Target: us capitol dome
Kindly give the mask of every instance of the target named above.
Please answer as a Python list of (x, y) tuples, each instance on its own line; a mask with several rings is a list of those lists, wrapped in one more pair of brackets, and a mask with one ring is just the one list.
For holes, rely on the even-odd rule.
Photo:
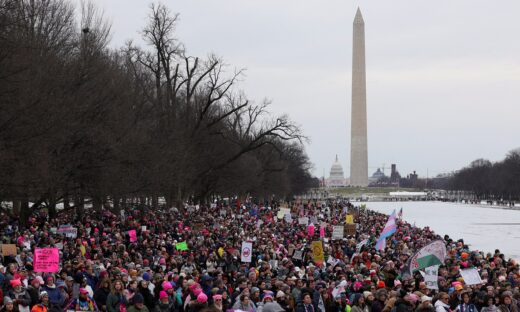
[(346, 180), (344, 176), (343, 168), (338, 160), (337, 154), (336, 157), (335, 161), (331, 167), (330, 172), (329, 178), (326, 181), (326, 186), (329, 187), (344, 187), (347, 185)]

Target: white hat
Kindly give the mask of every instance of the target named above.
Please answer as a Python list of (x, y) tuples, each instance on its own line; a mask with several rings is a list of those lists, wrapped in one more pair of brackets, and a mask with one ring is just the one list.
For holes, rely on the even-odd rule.
[(426, 296), (422, 296), (421, 298), (421, 302), (423, 303), (427, 301), (432, 301), (432, 297), (429, 297), (425, 295)]

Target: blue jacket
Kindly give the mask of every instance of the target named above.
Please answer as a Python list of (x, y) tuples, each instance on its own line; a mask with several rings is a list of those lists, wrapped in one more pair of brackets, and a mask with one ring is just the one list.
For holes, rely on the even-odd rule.
[(64, 299), (58, 287), (51, 288), (44, 284), (43, 289), (48, 293), (49, 297), (49, 302), (54, 305), (56, 305), (63, 306), (64, 302)]

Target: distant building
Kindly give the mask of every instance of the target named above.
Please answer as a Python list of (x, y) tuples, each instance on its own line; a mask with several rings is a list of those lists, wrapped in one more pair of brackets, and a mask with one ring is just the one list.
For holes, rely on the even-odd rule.
[(390, 181), (393, 183), (399, 183), (399, 181), (401, 177), (399, 173), (396, 168), (396, 164), (392, 164), (391, 166), (391, 170)]
[(346, 178), (345, 180), (343, 169), (338, 159), (337, 154), (336, 157), (335, 161), (331, 167), (330, 172), (329, 178), (327, 180), (326, 178), (326, 183), (325, 183), (327, 187), (345, 187), (347, 184)]
[(377, 168), (376, 172), (373, 173), (371, 177), (369, 177), (369, 183), (376, 183), (376, 182), (384, 180), (386, 177), (384, 174), (384, 172), (382, 172), (380, 168)]

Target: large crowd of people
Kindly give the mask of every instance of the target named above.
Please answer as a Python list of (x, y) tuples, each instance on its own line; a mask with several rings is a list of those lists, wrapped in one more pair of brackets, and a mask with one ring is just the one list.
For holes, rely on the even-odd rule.
[[(453, 240), (447, 236), (441, 237), (428, 228), (418, 228), (402, 220), (397, 219), (397, 231), (388, 239), (385, 250), (377, 251), (374, 246), (389, 216), (341, 202), (313, 202), (290, 202), (291, 217), (278, 218), (279, 205), (259, 205), (248, 203), (241, 205), (214, 204), (210, 206), (191, 206), (180, 209), (153, 210), (147, 207), (135, 207), (117, 215), (108, 211), (98, 212), (88, 210), (80, 217), (69, 211), (59, 213), (58, 217), (51, 220), (43, 213), (34, 213), (27, 226), (20, 226), (16, 218), (3, 211), (0, 218), (2, 244), (16, 244), (16, 255), (4, 255), (0, 269), (0, 312), (100, 311), (117, 312), (197, 312), (201, 311), (298, 312), (518, 312), (520, 307), (520, 271), (515, 260), (507, 259), (497, 250), (493, 253), (470, 250), (463, 240)], [(438, 271), (437, 289), (430, 289), (419, 271), (407, 279), (400, 273), (409, 257), (431, 241), (440, 239), (446, 243), (447, 256)], [(59, 248), (59, 268), (57, 272), (43, 273), (34, 271), (34, 249), (48, 247)], [(333, 226), (345, 224), (346, 213), (352, 214), (357, 227), (355, 235), (332, 239)], [(460, 274), (461, 268), (477, 268), (482, 280), (481, 285), (466, 285)], [(321, 241), (325, 260), (316, 262), (311, 247), (312, 241)], [(241, 255), (242, 242), (252, 242), (251, 262), (243, 262)], [(300, 224), (298, 217), (307, 217), (320, 231), (309, 232), (307, 224)], [(57, 229), (64, 225), (71, 225), (78, 232), (65, 234)]]

